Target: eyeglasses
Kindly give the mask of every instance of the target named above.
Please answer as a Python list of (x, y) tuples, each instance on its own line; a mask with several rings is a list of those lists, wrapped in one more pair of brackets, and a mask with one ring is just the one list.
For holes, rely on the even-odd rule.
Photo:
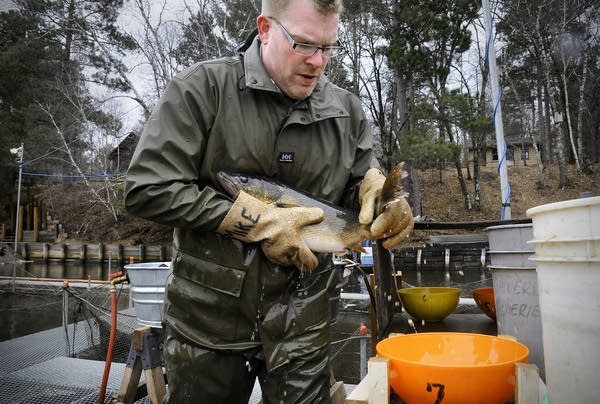
[(292, 48), (296, 54), (301, 55), (307, 57), (313, 56), (318, 50), (321, 50), (323, 55), (327, 57), (331, 57), (337, 55), (343, 48), (339, 44), (335, 45), (320, 46), (304, 43), (300, 43), (295, 41), (287, 30), (278, 20), (273, 17), (268, 17), (272, 20), (277, 23)]

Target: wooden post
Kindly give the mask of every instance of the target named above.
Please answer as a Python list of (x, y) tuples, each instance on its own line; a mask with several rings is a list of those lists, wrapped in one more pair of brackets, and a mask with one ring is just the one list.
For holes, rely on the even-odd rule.
[(373, 243), (373, 270), (375, 285), (373, 291), (376, 304), (377, 330), (371, 329), (376, 335), (378, 340), (385, 338), (385, 333), (389, 331), (388, 329), (393, 317), (395, 311), (394, 298), (397, 294), (396, 292), (392, 293), (394, 280), (393, 281), (394, 266), (392, 260), (391, 252), (383, 247), (379, 241)]
[[(370, 311), (371, 327), (372, 350), (372, 354), (376, 356), (376, 346), (378, 342), (378, 330), (377, 311), (378, 307), (376, 304), (375, 307), (371, 307)], [(369, 280), (365, 279), (365, 282), (369, 282), (370, 288), (373, 292), (375, 294), (376, 283), (374, 274), (369, 274)]]
[(118, 394), (113, 399), (112, 403), (120, 403), (129, 404), (134, 402), (138, 387), (138, 385), (143, 369), (145, 378), (147, 390), (151, 403), (161, 403), (163, 398), (166, 394), (166, 390), (165, 379), (160, 362), (158, 353), (158, 340), (152, 329), (146, 326), (136, 329), (133, 333), (129, 356)]
[(49, 247), (48, 243), (43, 243), (42, 248), (42, 258), (44, 262), (48, 262), (49, 258)]
[(138, 257), (138, 261), (140, 262), (144, 262), (145, 260), (145, 245), (141, 244), (137, 247), (139, 248)]
[(345, 392), (344, 383), (341, 381), (336, 381), (330, 388), (330, 394), (331, 404), (344, 404), (346, 396)]
[(538, 367), (534, 364), (522, 363), (516, 363), (516, 404), (540, 403), (539, 390), (539, 385), (540, 383)]
[(27, 243), (21, 243), (20, 246), (20, 251), (19, 253), (23, 259), (24, 260), (28, 260), (29, 256), (28, 255), (28, 247)]
[(36, 205), (33, 208), (33, 241), (38, 243), (39, 239), (39, 209)]
[(47, 230), (47, 216), (46, 207), (44, 203), (41, 203), (41, 210), (40, 214), (41, 222), (41, 228), (45, 230)]
[(373, 357), (368, 360), (368, 371), (367, 375), (356, 387), (349, 395), (346, 400), (346, 404), (389, 404), (390, 398), (388, 378), (389, 370), (389, 361), (387, 358)]

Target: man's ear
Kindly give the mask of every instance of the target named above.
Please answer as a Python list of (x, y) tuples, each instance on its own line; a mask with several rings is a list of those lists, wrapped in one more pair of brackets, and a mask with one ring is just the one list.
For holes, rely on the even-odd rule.
[(261, 14), (257, 18), (257, 23), (258, 31), (261, 43), (265, 44), (269, 42), (268, 41), (272, 27), (271, 20), (266, 16)]

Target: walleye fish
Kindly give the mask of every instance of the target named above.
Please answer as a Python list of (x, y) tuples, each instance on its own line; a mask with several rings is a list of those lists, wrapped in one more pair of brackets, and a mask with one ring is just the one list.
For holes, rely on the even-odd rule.
[[(235, 199), (240, 190), (266, 203), (273, 204), (279, 207), (292, 207), (296, 206), (321, 208), (324, 212), (324, 220), (318, 223), (306, 226), (302, 229), (301, 234), (308, 247), (315, 252), (322, 252), (341, 253), (350, 250), (366, 253), (361, 243), (369, 238), (368, 229), (358, 221), (358, 211), (342, 208), (312, 195), (292, 188), (269, 178), (244, 174), (233, 174), (221, 171), (217, 175), (218, 181), (226, 192)], [(393, 168), (388, 175), (382, 189), (379, 212), (403, 195), (401, 179), (406, 176), (402, 169), (403, 164), (401, 163)]]

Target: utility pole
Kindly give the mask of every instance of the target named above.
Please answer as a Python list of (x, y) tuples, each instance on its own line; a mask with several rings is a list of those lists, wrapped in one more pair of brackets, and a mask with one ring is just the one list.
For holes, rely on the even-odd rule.
[(489, 2), (488, 0), (482, 0), (482, 4), (487, 40), (487, 59), (489, 67), (489, 74), (491, 87), (494, 125), (496, 136), (498, 159), (498, 172), (500, 177), (501, 193), (501, 209), (500, 220), (511, 220), (511, 209), (510, 204), (511, 190), (508, 182), (507, 163), (507, 146), (504, 137), (501, 102), (501, 93), (499, 89), (494, 40), (494, 33)]
[(10, 150), (11, 154), (16, 154), (18, 158), (19, 173), (18, 178), (18, 187), (16, 207), (15, 224), (14, 247), (14, 255), (13, 274), (12, 289), (13, 293), (15, 292), (17, 257), (18, 244), (19, 226), (20, 221), (19, 219), (20, 203), (21, 187), (22, 173), (24, 150), (24, 146), (21, 142), (21, 146)]

